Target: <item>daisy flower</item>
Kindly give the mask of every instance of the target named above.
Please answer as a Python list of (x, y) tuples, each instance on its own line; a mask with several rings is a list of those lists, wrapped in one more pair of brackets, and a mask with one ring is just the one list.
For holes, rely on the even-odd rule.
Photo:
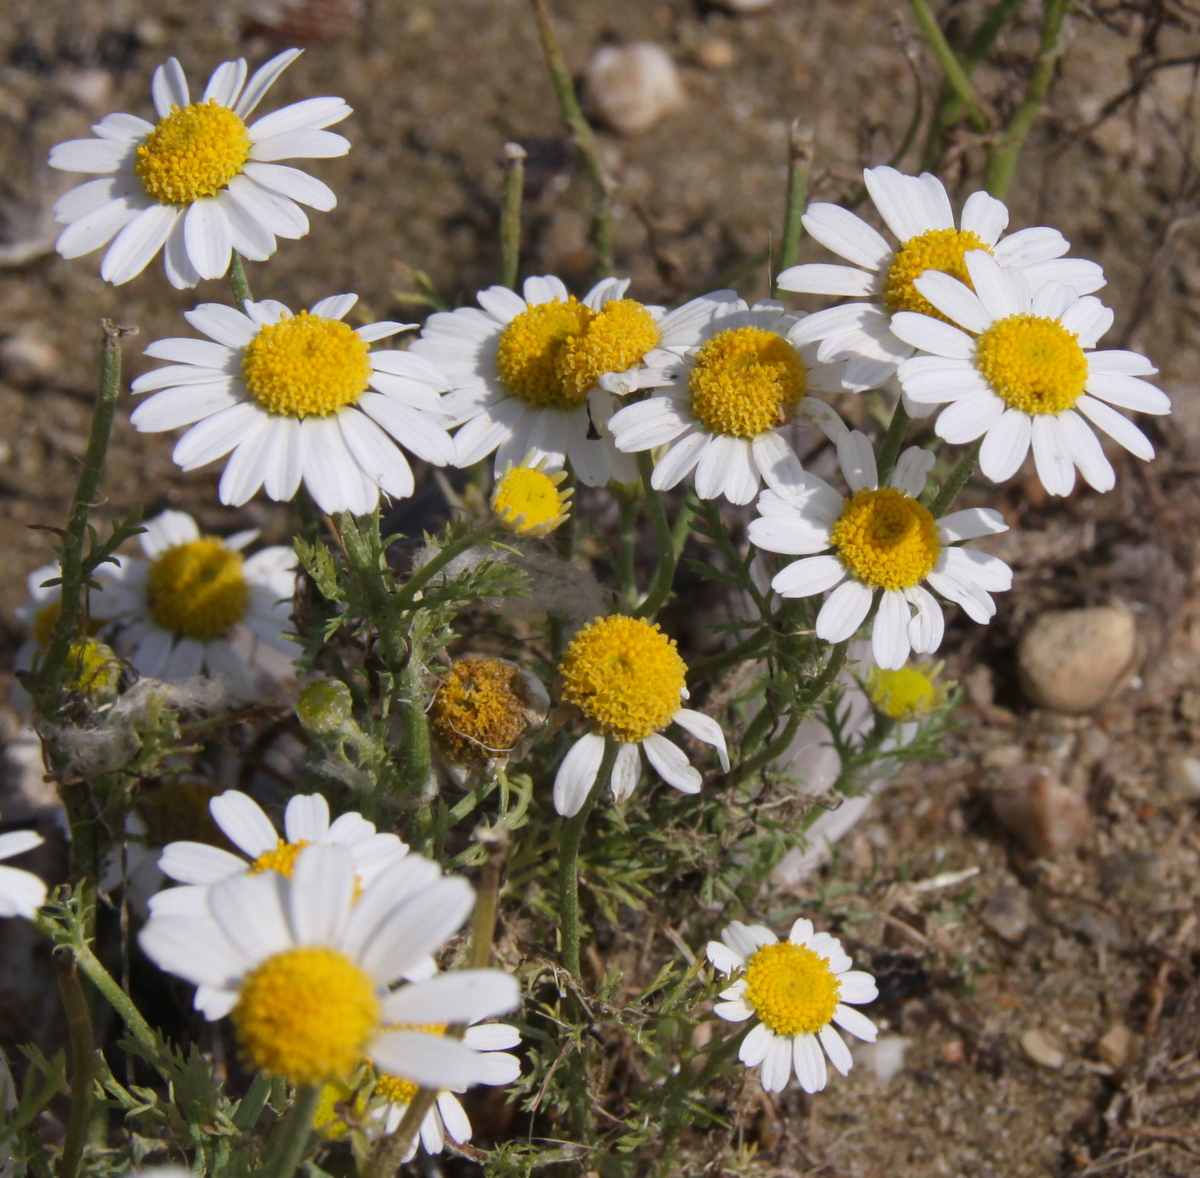
[(627, 483), (637, 480), (635, 463), (615, 449), (607, 426), (619, 394), (669, 383), (669, 367), (697, 340), (710, 315), (713, 296), (691, 302), (669, 314), (624, 297), (630, 280), (604, 279), (578, 302), (555, 276), (526, 278), (522, 296), (497, 285), (476, 295), (480, 307), (430, 315), (411, 351), (445, 373), (452, 388), (444, 403), (461, 429), (455, 437), (457, 466), (469, 466), (496, 450), (495, 474), (531, 455), (533, 461), (545, 458), (550, 469), (562, 469), (568, 461), (581, 483), (602, 487), (611, 479)]
[(609, 424), (619, 450), (633, 452), (668, 447), (655, 466), (651, 484), (657, 491), (674, 487), (694, 469), (696, 494), (703, 499), (725, 498), (736, 505), (751, 502), (765, 479), (770, 487), (790, 482), (801, 474), (800, 462), (779, 430), (798, 415), (811, 417), (823, 429), (842, 425), (830, 407), (806, 394), (842, 391), (843, 365), (818, 362), (815, 345), (799, 350), (788, 340), (805, 316), (785, 313), (781, 303), (766, 300), (750, 307), (741, 299), (717, 305), (700, 343), (677, 365), (668, 390), (616, 412)]
[[(39, 877), (28, 871), (7, 866), (0, 866), (0, 917), (22, 916), (31, 919), (45, 902), (47, 894), (47, 886)], [(29, 830), (19, 830), (0, 835), (0, 861), (25, 853), (42, 844), (45, 840), (37, 832)]]
[(531, 452), (515, 467), (509, 462), (496, 480), (490, 502), (493, 516), (505, 530), (515, 535), (545, 536), (569, 519), (573, 488), (560, 486), (566, 479), (565, 470), (547, 471), (548, 458), (544, 456), (539, 459)]
[(945, 626), (940, 605), (921, 582), (961, 606), (973, 620), (986, 624), (996, 611), (990, 593), (1011, 588), (1012, 570), (995, 556), (958, 547), (959, 542), (1008, 530), (998, 511), (972, 508), (936, 519), (919, 500), (935, 458), (932, 452), (913, 447), (901, 454), (887, 487), (879, 487), (874, 455), (869, 440), (859, 431), (847, 432), (838, 443), (839, 463), (851, 493), (849, 499), (807, 471), (797, 485), (783, 493), (765, 491), (758, 501), (759, 516), (747, 530), (751, 542), (764, 551), (803, 556), (774, 575), (771, 587), (783, 597), (808, 597), (833, 589), (817, 614), (816, 636), (832, 644), (851, 639), (867, 617), (878, 592), (882, 594), (872, 630), (872, 653), (883, 669), (899, 669), (913, 650), (925, 654), (939, 648)]
[(876, 1041), (876, 1026), (852, 1006), (873, 1002), (879, 995), (872, 975), (851, 969), (852, 962), (835, 936), (815, 932), (811, 920), (797, 919), (786, 941), (780, 941), (767, 927), (733, 922), (721, 933), (721, 942), (709, 941), (706, 952), (711, 965), (726, 975), (741, 974), (731, 987), (722, 992), (714, 1013), (731, 1023), (757, 1019), (740, 1048), (739, 1059), (750, 1068), (762, 1064), (761, 1084), (769, 1092), (783, 1091), (794, 1069), (803, 1089), (811, 1094), (826, 1088), (825, 1055), (843, 1076), (854, 1066), (850, 1052), (833, 1023), (866, 1042)]
[(139, 539), (146, 560), (124, 557), (120, 566), (105, 564), (95, 574), (106, 590), (92, 601), (94, 615), (123, 624), (114, 642), (141, 675), (174, 683), (203, 673), (225, 677), (234, 689), (245, 696), (254, 693), (248, 665), (233, 641), (247, 631), (255, 638), (293, 656), (299, 650), (291, 638), (290, 612), (295, 580), (295, 554), (289, 546), (268, 547), (247, 558), (241, 551), (259, 535), (255, 529), (225, 538), (202, 535), (196, 521), (186, 513), (168, 510), (147, 523)]
[(609, 782), (615, 800), (619, 802), (631, 796), (641, 774), (640, 748), (659, 777), (675, 788), (690, 795), (699, 792), (702, 778), (683, 751), (660, 731), (673, 722), (717, 750), (723, 771), (730, 769), (725, 739), (718, 722), (704, 714), (680, 705), (689, 696), (685, 686), (686, 667), (674, 643), (656, 624), (620, 614), (595, 619), (576, 634), (559, 662), (562, 701), (579, 708), (592, 730), (580, 738), (565, 755), (554, 780), (553, 795), (556, 811), (567, 818), (577, 813), (590, 795), (604, 756), (606, 738), (619, 743)]
[(473, 891), (464, 879), (416, 871), (418, 856), (407, 857), (383, 872), (355, 898), (359, 882), (352, 857), (343, 846), (315, 845), (302, 849), (288, 878), (273, 871), (237, 875), (208, 889), (206, 915), (154, 913), (138, 937), (142, 950), (161, 968), (205, 989), (211, 997), (204, 1012), (210, 1020), (230, 1014), (247, 1064), (302, 1086), (346, 1080), (367, 1055), (388, 1072), (431, 1088), (473, 1084), (478, 1073), (477, 1054), (458, 1040), (415, 1027), (470, 1022), (507, 1013), (518, 1004), (516, 979), (498, 970), (462, 970), (389, 990), (412, 966), (437, 950), (460, 928), (474, 901)]
[(102, 176), (69, 190), (54, 206), (55, 220), (68, 226), (58, 238), (56, 250), (65, 258), (79, 257), (111, 242), (101, 265), (101, 277), (117, 286), (132, 279), (162, 250), (167, 278), (178, 289), (195, 286), (201, 278), (219, 278), (228, 271), (233, 250), (251, 260), (266, 260), (276, 251), (276, 237), (301, 238), (310, 226), (300, 203), (326, 212), (336, 205), (336, 196), (323, 182), (276, 160), (343, 156), (350, 148), (347, 139), (324, 129), (346, 118), (352, 110), (340, 97), (316, 97), (292, 104), (246, 124), (272, 84), (301, 51), (293, 48), (269, 60), (247, 81), (247, 64), (242, 58), (216, 67), (200, 100), (192, 103), (184, 71), (173, 56), (155, 70), (152, 86), (157, 124), (128, 113), (111, 113), (92, 128), (97, 138), (66, 141), (53, 148), (48, 163), (57, 169)]
[(1087, 420), (1140, 459), (1153, 459), (1154, 448), (1143, 432), (1111, 406), (1154, 415), (1168, 414), (1171, 404), (1165, 393), (1141, 379), (1158, 371), (1144, 356), (1125, 350), (1092, 351), (1113, 322), (1113, 313), (1093, 297), (1081, 297), (1060, 282), (1047, 283), (1032, 291), (1023, 274), (1002, 267), (984, 251), (968, 251), (966, 265), (973, 289), (946, 274), (926, 274), (916, 284), (946, 321), (912, 313), (898, 314), (892, 329), (908, 343), (928, 354), (905, 361), (898, 373), (907, 398), (930, 405), (952, 402), (936, 419), (936, 433), (948, 442), (965, 443), (984, 436), (978, 459), (984, 475), (998, 483), (1015, 475), (1032, 446), (1038, 476), (1050, 495), (1069, 495), (1075, 484), (1075, 468), (1097, 492), (1111, 490), (1116, 476)]
[(959, 229), (944, 185), (935, 175), (907, 176), (886, 165), (864, 170), (865, 186), (884, 222), (900, 243), (896, 248), (858, 216), (835, 204), (811, 203), (801, 220), (810, 236), (853, 265), (805, 264), (786, 269), (777, 280), (782, 289), (817, 294), (864, 297), (867, 301), (830, 308), (809, 316), (793, 335), (795, 343), (821, 342), (817, 354), (821, 360), (847, 359), (847, 386), (863, 390), (879, 386), (913, 350), (889, 329), (891, 317), (899, 311), (938, 314), (915, 285), (915, 278), (932, 269), (966, 280), (965, 252), (980, 248), (992, 254), (1000, 265), (1023, 273), (1032, 290), (1053, 279), (1085, 295), (1105, 285), (1102, 269), (1090, 260), (1063, 258), (1070, 245), (1056, 229), (1035, 226), (1002, 237), (1010, 216), (1006, 205), (981, 191), (971, 195), (964, 205)]
[(329, 296), (297, 315), (276, 300), (246, 301), (244, 313), (222, 304), (202, 304), (184, 316), (215, 343), (182, 337), (155, 341), (145, 354), (175, 362), (140, 376), (130, 387), (135, 394), (161, 389), (131, 413), (131, 421), (140, 432), (160, 432), (190, 425), (172, 455), (183, 470), (192, 470), (233, 452), (219, 482), (221, 502), (241, 506), (263, 487), (271, 500), (290, 501), (303, 481), (322, 511), (367, 514), (376, 508), (381, 490), (398, 499), (412, 495), (414, 487), (412, 469), (395, 442), (437, 466), (453, 461), (454, 449), (440, 397), (445, 378), (409, 351), (369, 349), (369, 344), (416, 326), (383, 321), (355, 329), (341, 321), (358, 300), (355, 294)]
[[(510, 1084), (520, 1076), (520, 1061), (506, 1050), (520, 1044), (520, 1034), (514, 1027), (497, 1022), (468, 1027), (461, 1040), (466, 1047), (478, 1053), (476, 1085), (501, 1086)], [(447, 1138), (456, 1143), (470, 1142), (473, 1127), (455, 1092), (464, 1092), (467, 1086), (460, 1086), (454, 1090), (442, 1089), (420, 1125), (419, 1140), (429, 1155), (436, 1155), (443, 1150)], [(411, 1081), (385, 1073), (379, 1073), (373, 1095), (384, 1098), (384, 1103), (371, 1113), (384, 1134), (395, 1133), (419, 1087)], [(414, 1140), (403, 1161), (409, 1161), (416, 1154), (418, 1140)], [(436, 1032), (443, 1028), (429, 1027)]]

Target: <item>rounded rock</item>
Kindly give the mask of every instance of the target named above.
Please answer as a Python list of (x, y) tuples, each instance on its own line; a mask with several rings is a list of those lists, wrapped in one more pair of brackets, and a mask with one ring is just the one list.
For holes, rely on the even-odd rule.
[(675, 63), (665, 49), (654, 43), (638, 42), (623, 46), (604, 46), (596, 52), (587, 66), (584, 77), (584, 90), (589, 110), (615, 131), (625, 135), (636, 135), (645, 132), (664, 116), (679, 107), (683, 100), (682, 86)]
[(1045, 768), (1038, 766), (1023, 766), (1008, 773), (1002, 786), (992, 794), (992, 804), (998, 818), (1034, 857), (1051, 857), (1073, 849), (1083, 841), (1092, 829), (1093, 816), (1086, 800), (1082, 795), (1066, 787)]
[(1132, 613), (1121, 606), (1103, 606), (1047, 612), (1038, 617), (1022, 637), (1017, 652), (1018, 673), (1025, 695), (1033, 704), (1062, 714), (1081, 715), (1094, 711), (1120, 687), (1133, 668), (1137, 655), (1137, 631)]

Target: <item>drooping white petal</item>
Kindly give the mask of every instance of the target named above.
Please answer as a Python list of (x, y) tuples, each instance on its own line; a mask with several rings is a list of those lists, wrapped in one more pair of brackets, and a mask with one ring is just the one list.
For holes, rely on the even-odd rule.
[(873, 591), (857, 580), (851, 579), (844, 582), (835, 589), (823, 605), (818, 615), (815, 628), (817, 636), (826, 642), (835, 643), (847, 640), (855, 634), (864, 621), (872, 603)]
[(1141, 430), (1125, 417), (1104, 403), (1086, 395), (1078, 400), (1074, 408), (1134, 455), (1147, 461), (1153, 459), (1155, 453), (1153, 446)]
[(1090, 426), (1074, 411), (1068, 410), (1059, 415), (1059, 423), (1071, 458), (1088, 484), (1101, 493), (1111, 490), (1115, 484), (1115, 472), (1103, 452), (1102, 446)]
[(763, 1088), (769, 1092), (781, 1091), (786, 1087), (791, 1075), (793, 1055), (792, 1040), (777, 1035), (772, 1038), (762, 1062), (761, 1081)]
[(869, 1042), (875, 1042), (877, 1035), (877, 1030), (874, 1024), (865, 1016), (851, 1007), (840, 1003), (835, 1009), (833, 1016), (833, 1020), (836, 1024), (860, 1039)]
[(975, 355), (975, 341), (964, 331), (927, 315), (902, 310), (893, 316), (891, 326), (893, 333), (906, 342), (924, 351), (950, 359), (969, 360)]
[(1075, 481), (1075, 467), (1061, 426), (1057, 417), (1051, 414), (1038, 414), (1033, 419), (1031, 438), (1037, 473), (1046, 491), (1052, 495), (1068, 495), (1073, 488)]
[(1009, 408), (1004, 411), (988, 430), (980, 451), (980, 467), (985, 476), (995, 482), (1003, 482), (1015, 475), (1028, 453), (1032, 431), (1032, 418), (1021, 410)]
[(698, 739), (713, 746), (717, 750), (723, 771), (728, 772), (730, 765), (724, 733), (719, 723), (713, 718), (703, 713), (687, 708), (680, 708), (672, 717), (673, 721), (678, 724)]
[(910, 650), (908, 631), (911, 614), (909, 603), (901, 590), (884, 590), (872, 629), (872, 652), (877, 665), (886, 670), (898, 670), (907, 660)]
[(685, 753), (671, 741), (659, 733), (653, 733), (642, 741), (642, 746), (651, 765), (666, 783), (685, 793), (698, 793), (701, 787), (702, 781), (700, 773), (691, 765)]
[(639, 746), (637, 743), (621, 743), (618, 748), (609, 783), (614, 800), (618, 803), (625, 801), (633, 792), (639, 780), (641, 766)]
[(827, 1082), (827, 1074), (824, 1055), (816, 1037), (810, 1034), (797, 1035), (793, 1042), (794, 1066), (799, 1083), (804, 1090), (810, 1094), (824, 1090)]
[(553, 798), (556, 811), (565, 817), (571, 817), (581, 809), (595, 782), (604, 753), (605, 738), (594, 733), (588, 733), (581, 737), (566, 754), (556, 774), (553, 790)]

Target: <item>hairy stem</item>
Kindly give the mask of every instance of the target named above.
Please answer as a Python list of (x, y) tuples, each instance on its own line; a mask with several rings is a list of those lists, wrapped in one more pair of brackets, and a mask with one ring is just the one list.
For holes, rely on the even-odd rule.
[(292, 1105), (271, 1137), (263, 1166), (258, 1172), (256, 1178), (292, 1178), (307, 1150), (313, 1132), (312, 1123), (320, 1097), (320, 1087), (315, 1084), (298, 1087), (295, 1093)]
[(600, 768), (588, 796), (580, 810), (563, 824), (559, 850), (559, 889), (561, 936), (561, 958), (564, 966), (577, 981), (581, 978), (580, 948), (580, 919), (578, 881), (578, 857), (583, 831), (597, 798), (608, 782), (618, 750), (618, 743), (608, 738)]
[(962, 64), (947, 41), (944, 34), (930, 8), (927, 0), (909, 0), (915, 18), (926, 40), (929, 44), (948, 83), (961, 103), (972, 125), (979, 131), (987, 130), (989, 123), (974, 94), (970, 79)]
[(635, 609), (637, 605), (636, 554), (637, 524), (641, 506), (639, 493), (637, 489), (631, 492), (623, 490), (616, 491), (619, 514), (618, 527), (617, 580), (621, 596), (627, 609)]
[[(646, 597), (634, 612), (634, 616), (642, 618), (653, 618), (666, 602), (670, 594), (676, 569), (678, 551), (682, 549), (682, 543), (677, 547), (676, 540), (666, 516), (661, 494), (652, 487), (653, 461), (649, 451), (642, 451), (637, 454), (639, 470), (649, 506), (658, 552), (658, 560), (653, 581)], [(680, 514), (686, 513), (689, 524), (691, 512), (686, 500)]]
[(230, 286), (235, 303), (240, 310), (243, 306), (244, 302), (253, 299), (245, 272), (242, 257), (234, 250), (231, 259), (229, 274)]
[(437, 1090), (422, 1088), (417, 1092), (394, 1133), (381, 1139), (376, 1146), (369, 1163), (368, 1178), (394, 1178), (401, 1163), (422, 1122), (436, 1100)]
[(614, 269), (611, 224), (612, 202), (612, 186), (600, 156), (598, 144), (580, 106), (569, 70), (550, 16), (546, 0), (532, 0), (544, 55), (560, 107), (575, 145), (582, 157), (594, 190), (595, 208), (593, 220), (593, 235), (597, 256), (597, 269), (602, 277), (612, 274)]
[(885, 435), (881, 442), (877, 459), (877, 472), (878, 484), (883, 487), (891, 475), (900, 452), (909, 420), (909, 415), (905, 408), (902, 400), (897, 400), (892, 419)]
[[(802, 215), (806, 206), (814, 138), (812, 129), (801, 125), (798, 119), (791, 124), (789, 139), (789, 162), (783, 234), (776, 276), (795, 264), (803, 234)], [(772, 297), (778, 299), (782, 293), (776, 281), (772, 287)]]
[(1068, 0), (1044, 0), (1043, 19), (1039, 52), (1022, 101), (1007, 127), (996, 137), (989, 150), (985, 179), (986, 192), (999, 199), (1004, 198), (1011, 183), (1023, 144), (1039, 115), (1054, 75), (1059, 55), (1059, 43)]
[(500, 272), (500, 283), (510, 289), (515, 289), (519, 270), (521, 239), (521, 214), (524, 183), (526, 151), (519, 143), (509, 142), (504, 146), (505, 174), (500, 226), (501, 265)]
[(71, 1050), (71, 1068), (70, 1079), (71, 1101), (65, 1140), (58, 1167), (58, 1178), (75, 1178), (82, 1159), (93, 1107), (93, 1084), (95, 1072), (95, 1044), (91, 1014), (74, 959), (70, 952), (60, 949), (54, 955), (59, 989), (69, 1030)]
[(983, 440), (981, 437), (962, 456), (929, 506), (929, 510), (936, 519), (944, 515), (974, 471)]
[(447, 566), (454, 559), (471, 548), (494, 539), (502, 531), (496, 523), (488, 523), (448, 544), (412, 575), (393, 601), (391, 608), (397, 612), (412, 607), (416, 594)]
[(88, 945), (75, 944), (71, 946), (76, 963), (91, 983), (121, 1018), (130, 1033), (140, 1046), (153, 1056), (157, 1056), (159, 1048), (155, 1034), (130, 997), (120, 986), (96, 956)]

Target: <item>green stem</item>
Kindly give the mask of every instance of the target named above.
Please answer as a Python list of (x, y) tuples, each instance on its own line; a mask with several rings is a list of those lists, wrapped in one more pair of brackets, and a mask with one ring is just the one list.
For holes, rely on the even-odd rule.
[(563, 823), (559, 849), (559, 889), (561, 936), (561, 957), (564, 966), (576, 981), (581, 979), (580, 947), (580, 917), (578, 883), (578, 857), (583, 831), (597, 799), (609, 780), (618, 750), (618, 743), (608, 738), (598, 773), (586, 800), (578, 812)]
[[(121, 1018), (129, 1032), (141, 1047), (153, 1057), (158, 1057), (159, 1045), (156, 1035), (129, 996), (116, 981), (86, 944), (73, 944), (71, 948), (77, 964), (91, 983)], [(38, 927), (53, 938), (53, 933), (44, 925), (38, 922)]]
[(963, 106), (973, 126), (980, 131), (986, 130), (989, 123), (974, 94), (969, 76), (947, 41), (926, 0), (909, 0), (913, 13), (922, 32), (930, 46), (948, 83)]
[(786, 752), (806, 714), (834, 680), (845, 664), (849, 646), (849, 640), (836, 644), (824, 669), (802, 694), (792, 704), (788, 721), (782, 733), (734, 770), (732, 777), (732, 785), (739, 785)]
[(476, 902), (475, 916), (467, 965), (473, 969), (486, 968), (490, 961), (498, 914), (499, 892), (509, 841), (505, 830), (494, 838), (489, 848), (489, 855), (484, 867)]
[(454, 559), (471, 548), (491, 540), (498, 536), (502, 530), (497, 523), (490, 522), (448, 544), (411, 576), (409, 580), (395, 597), (390, 608), (396, 613), (412, 608), (416, 594), (448, 565)]
[(632, 491), (620, 490), (616, 492), (619, 512), (618, 527), (617, 577), (620, 594), (627, 609), (635, 609), (637, 604), (636, 553), (637, 523), (640, 512), (640, 497), (637, 489)]
[(1010, 122), (990, 146), (985, 177), (985, 187), (988, 193), (999, 200), (1004, 198), (1011, 183), (1023, 144), (1039, 115), (1057, 67), (1059, 42), (1068, 0), (1044, 0), (1042, 29), (1039, 52), (1022, 101)]
[(594, 243), (597, 251), (597, 269), (602, 277), (612, 274), (614, 269), (611, 224), (612, 200), (612, 186), (603, 164), (595, 138), (578, 102), (572, 78), (550, 17), (546, 0), (532, 0), (544, 55), (559, 104), (576, 147), (582, 157), (595, 192), (595, 210), (593, 222)]
[[(802, 127), (798, 119), (791, 124), (789, 139), (789, 163), (783, 235), (776, 275), (795, 265), (803, 233), (802, 216), (807, 200), (810, 170), (813, 157), (813, 133), (811, 128)], [(772, 288), (772, 298), (778, 299), (782, 297), (781, 288), (775, 283)]]
[(234, 300), (238, 308), (242, 308), (245, 301), (252, 299), (252, 295), (245, 272), (242, 257), (234, 250), (231, 259), (229, 274), (230, 284)]
[(381, 1139), (376, 1146), (369, 1163), (368, 1178), (395, 1178), (398, 1169), (423, 1120), (433, 1105), (437, 1095), (436, 1090), (422, 1088), (417, 1092), (394, 1133)]
[(256, 1178), (292, 1178), (305, 1154), (313, 1133), (313, 1120), (320, 1098), (320, 1088), (317, 1084), (297, 1087), (292, 1105), (271, 1137), (263, 1167), (256, 1173)]
[(944, 515), (973, 472), (984, 439), (980, 438), (962, 456), (929, 506), (929, 510), (936, 519)]
[(71, 1070), (70, 1079), (71, 1101), (65, 1140), (58, 1167), (58, 1178), (75, 1178), (79, 1168), (87, 1138), (93, 1104), (93, 1083), (95, 1072), (95, 1047), (93, 1026), (88, 1002), (81, 983), (75, 961), (69, 951), (59, 950), (54, 955), (59, 987), (69, 1031), (71, 1048)]
[[(638, 465), (648, 502), (658, 550), (658, 561), (653, 581), (646, 597), (634, 612), (636, 618), (653, 618), (668, 599), (674, 579), (677, 562), (676, 540), (664, 509), (661, 494), (650, 485), (653, 472), (653, 460), (649, 451), (642, 451), (637, 454)], [(681, 516), (686, 512), (689, 525), (691, 511), (686, 501), (681, 509)]]
[(909, 420), (909, 416), (905, 408), (902, 400), (897, 400), (892, 419), (885, 435), (881, 442), (877, 462), (878, 486), (884, 486), (891, 475), (900, 452)]
[(510, 289), (515, 289), (519, 270), (521, 239), (521, 214), (525, 169), (526, 151), (519, 143), (509, 142), (504, 146), (505, 164), (505, 174), (500, 226), (501, 265), (500, 272), (500, 283)]
[(399, 704), (404, 726), (402, 748), (402, 761), (410, 795), (420, 799), (427, 799), (432, 775), (432, 745), (425, 699), (425, 686), (422, 673), (422, 660), (415, 645), (399, 674)]

